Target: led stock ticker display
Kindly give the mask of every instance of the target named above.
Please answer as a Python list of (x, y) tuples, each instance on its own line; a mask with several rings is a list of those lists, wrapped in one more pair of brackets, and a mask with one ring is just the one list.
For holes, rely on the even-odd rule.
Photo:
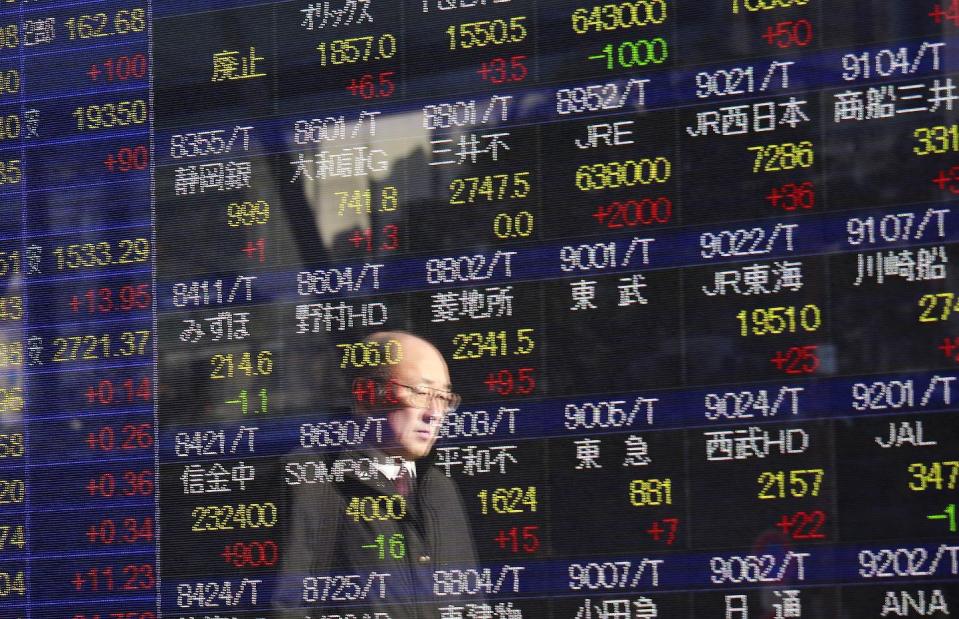
[(15, 619), (550, 619), (951, 617), (959, 610), (959, 280), (956, 276), (959, 178), (959, 0), (820, 0), (140, 0), (3, 0), (0, 14), (0, 617)]

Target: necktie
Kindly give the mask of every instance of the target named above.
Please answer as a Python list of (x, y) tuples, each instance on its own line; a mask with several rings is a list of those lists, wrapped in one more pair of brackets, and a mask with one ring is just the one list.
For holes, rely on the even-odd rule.
[(412, 490), (412, 478), (407, 467), (401, 465), (398, 475), (394, 480), (394, 485), (396, 492), (404, 497), (408, 497)]
[(411, 522), (419, 536), (424, 536), (424, 524), (421, 519), (419, 513), (417, 497), (413, 496), (415, 493), (416, 480), (411, 471), (405, 466), (401, 466), (398, 475), (393, 479), (395, 491), (406, 499), (407, 509), (407, 516), (403, 519)]

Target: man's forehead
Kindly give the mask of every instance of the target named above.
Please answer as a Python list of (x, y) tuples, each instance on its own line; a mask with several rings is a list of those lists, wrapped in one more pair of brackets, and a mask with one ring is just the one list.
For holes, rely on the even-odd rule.
[(412, 385), (425, 385), (436, 388), (450, 390), (451, 386), (447, 365), (440, 351), (428, 341), (410, 333), (400, 331), (376, 333), (369, 339), (383, 344), (392, 340), (401, 346), (402, 356), (396, 365), (391, 366), (391, 378), (403, 384)]
[(431, 347), (420, 354), (413, 355), (405, 352), (403, 359), (394, 367), (393, 377), (404, 384), (415, 385), (421, 384), (442, 389), (450, 389), (450, 379), (445, 360)]
[(422, 384), (433, 387), (448, 389), (450, 385), (450, 378), (445, 364), (440, 357), (436, 362), (429, 362), (421, 359), (415, 362), (404, 360), (394, 368), (393, 377), (401, 382), (412, 385)]

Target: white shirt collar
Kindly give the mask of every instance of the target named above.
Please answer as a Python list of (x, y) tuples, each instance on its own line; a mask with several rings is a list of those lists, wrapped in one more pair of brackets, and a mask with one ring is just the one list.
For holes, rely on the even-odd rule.
[[(398, 464), (394, 461), (380, 462), (374, 461), (373, 466), (382, 473), (384, 477), (391, 481), (395, 480), (398, 476), (400, 472), (400, 464)], [(415, 462), (407, 460), (402, 460), (402, 466), (406, 468), (411, 478), (416, 479), (416, 471)]]

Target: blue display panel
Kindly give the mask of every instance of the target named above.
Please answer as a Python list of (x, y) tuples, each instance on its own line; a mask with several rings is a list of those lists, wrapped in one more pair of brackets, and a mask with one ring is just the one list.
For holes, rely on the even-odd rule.
[(588, 619), (951, 616), (959, 603), (959, 330), (959, 289), (952, 264), (959, 239), (959, 138), (958, 1), (744, 0), (561, 0), (85, 1), (7, 0), (0, 5), (0, 617), (51, 619), (264, 618), (331, 619)]

